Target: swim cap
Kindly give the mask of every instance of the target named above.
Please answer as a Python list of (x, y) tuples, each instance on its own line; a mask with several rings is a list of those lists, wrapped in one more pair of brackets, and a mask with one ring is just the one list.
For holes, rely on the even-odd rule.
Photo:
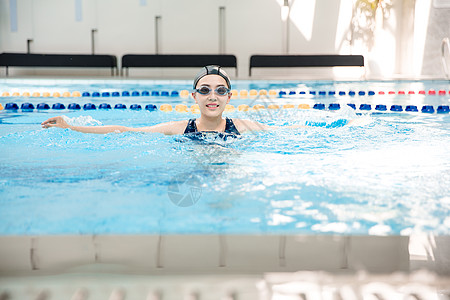
[(231, 88), (231, 84), (228, 76), (226, 73), (220, 66), (216, 65), (209, 65), (204, 67), (203, 67), (201, 71), (199, 72), (194, 80), (193, 87), (195, 89), (199, 80), (205, 76), (210, 75), (218, 75), (225, 79), (226, 82), (228, 86), (228, 88)]

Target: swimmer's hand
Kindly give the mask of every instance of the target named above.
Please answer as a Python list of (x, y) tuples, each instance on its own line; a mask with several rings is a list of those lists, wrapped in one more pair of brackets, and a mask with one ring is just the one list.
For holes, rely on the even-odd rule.
[(70, 125), (66, 122), (62, 116), (56, 116), (58, 117), (54, 117), (50, 118), (43, 122), (41, 124), (43, 128), (57, 127), (60, 128), (70, 128)]

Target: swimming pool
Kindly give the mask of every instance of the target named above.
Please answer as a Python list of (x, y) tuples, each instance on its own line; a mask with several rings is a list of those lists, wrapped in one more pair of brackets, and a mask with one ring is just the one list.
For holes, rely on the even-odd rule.
[[(255, 132), (231, 141), (211, 140), (201, 143), (179, 137), (136, 133), (93, 135), (58, 129), (43, 130), (39, 124), (50, 116), (64, 115), (79, 125), (116, 124), (136, 127), (196, 117), (196, 113), (175, 111), (176, 104), (191, 106), (193, 100), (181, 97), (181, 92), (190, 88), (191, 81), (147, 81), (19, 80), (9, 79), (1, 82), (2, 105), (15, 102), (19, 108), (0, 110), (0, 168), (0, 235), (70, 234), (335, 234), (358, 235), (408, 235), (416, 233), (429, 233), (446, 235), (450, 233), (450, 150), (449, 81), (384, 81), (362, 82), (304, 81), (237, 81), (234, 87), (240, 93), (231, 102), (235, 109), (225, 113), (229, 117), (248, 118), (272, 125), (306, 124), (306, 128), (294, 129), (283, 128), (265, 132)], [(42, 97), (43, 93), (68, 92), (70, 97)], [(171, 104), (173, 111), (161, 111), (162, 104)], [(24, 102), (34, 104), (32, 109), (19, 109)], [(64, 104), (66, 108), (61, 110), (50, 108), (56, 103)], [(39, 103), (48, 103), (49, 109), (35, 109)], [(79, 103), (80, 109), (66, 109), (70, 103)], [(102, 103), (109, 103), (112, 109), (99, 109)], [(114, 109), (116, 104), (125, 104), (128, 109)], [(140, 104), (142, 109), (130, 109), (130, 104)], [(349, 126), (347, 121), (355, 119), (358, 126)], [(147, 104), (154, 104), (158, 109), (145, 109)], [(96, 105), (95, 110), (85, 106), (88, 102)], [(276, 91), (272, 96), (261, 91)], [(264, 105), (259, 109), (251, 109), (256, 105)], [(76, 90), (81, 97), (73, 97)]]

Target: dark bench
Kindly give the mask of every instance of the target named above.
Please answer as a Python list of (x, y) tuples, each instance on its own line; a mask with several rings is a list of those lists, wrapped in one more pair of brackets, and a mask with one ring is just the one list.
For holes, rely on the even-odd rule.
[(126, 76), (128, 76), (128, 68), (164, 68), (169, 67), (173, 68), (202, 67), (208, 65), (219, 65), (223, 67), (236, 68), (236, 77), (237, 75), (237, 61), (235, 55), (211, 55), (207, 54), (203, 55), (199, 54), (200, 55), (160, 55), (130, 54), (122, 56), (121, 75), (125, 67), (126, 71)]
[(349, 66), (364, 67), (364, 57), (361, 55), (252, 55), (250, 59), (249, 76), (251, 76), (251, 68), (260, 67), (270, 68), (274, 67), (278, 68), (285, 67), (334, 67)]
[(114, 76), (114, 70), (118, 73), (117, 62), (117, 58), (112, 55), (93, 55), (71, 54), (43, 54), (11, 53), (2, 53), (0, 56), (0, 66), (6, 67), (6, 76), (8, 76), (8, 68), (11, 67), (80, 67), (84, 68), (88, 67), (93, 68), (111, 68), (111, 75)]

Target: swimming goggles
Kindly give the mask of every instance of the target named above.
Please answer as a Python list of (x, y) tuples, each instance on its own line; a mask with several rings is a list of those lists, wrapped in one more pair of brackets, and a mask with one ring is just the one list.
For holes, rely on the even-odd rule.
[[(220, 86), (213, 91), (218, 95), (223, 96), (229, 93), (230, 91), (230, 89), (229, 89), (224, 86)], [(203, 95), (208, 95), (211, 93), (212, 89), (206, 86), (202, 86), (202, 87), (193, 90)]]

